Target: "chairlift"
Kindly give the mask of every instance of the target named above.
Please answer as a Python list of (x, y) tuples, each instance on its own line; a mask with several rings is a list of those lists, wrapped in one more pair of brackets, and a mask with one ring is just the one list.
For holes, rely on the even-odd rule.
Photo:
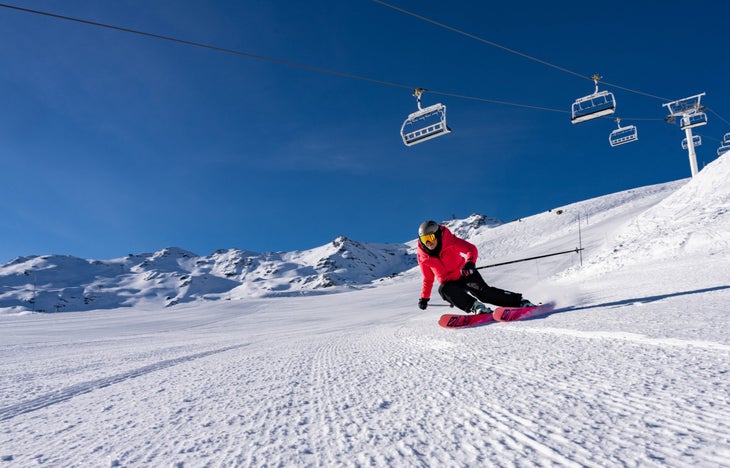
[(687, 138), (692, 137), (693, 141), (687, 141), (686, 138), (682, 145), (688, 149), (690, 166), (692, 177), (698, 174), (698, 168), (694, 146), (694, 138), (690, 129), (707, 124), (707, 115), (704, 113), (705, 107), (701, 106), (701, 98), (706, 95), (704, 92), (699, 94), (671, 102), (662, 104), (662, 106), (668, 109), (672, 120), (680, 117), (680, 129), (685, 130)]
[(609, 138), (609, 144), (613, 147), (638, 140), (638, 132), (636, 126), (632, 125), (627, 126), (623, 127), (620, 126), (620, 118), (615, 118), (618, 128), (610, 133)]
[(730, 145), (730, 133), (726, 133), (724, 136), (723, 141), (723, 145)]
[(606, 91), (598, 92), (598, 80), (602, 77), (595, 75), (592, 77), (595, 84), (595, 90), (593, 94), (577, 99), (572, 106), (572, 115), (571, 122), (575, 124), (607, 115), (609, 115), (615, 112), (616, 104), (613, 93)]
[(439, 103), (423, 108), (421, 106), (421, 95), (427, 90), (420, 88), (415, 90), (414, 95), (417, 99), (418, 111), (410, 114), (403, 124), (401, 130), (401, 134), (403, 141), (406, 146), (411, 146), (436, 137), (450, 133), (451, 129), (447, 126), (446, 117), (446, 106)]
[(680, 121), (680, 129), (684, 130), (697, 127), (702, 126), (707, 124), (707, 116), (704, 112), (698, 111), (694, 111), (683, 115)]
[[(700, 135), (693, 135), (692, 138), (692, 143), (694, 147), (697, 147), (702, 145), (702, 140)], [(688, 142), (687, 138), (684, 138), (681, 143), (682, 147), (684, 150), (688, 149)]]
[(680, 116), (696, 112), (700, 109), (700, 101), (705, 94), (704, 92), (699, 94), (668, 103), (662, 104), (663, 106), (667, 108), (672, 116)]
[(730, 152), (730, 143), (725, 143), (719, 147), (717, 151), (718, 156), (721, 156), (726, 153)]

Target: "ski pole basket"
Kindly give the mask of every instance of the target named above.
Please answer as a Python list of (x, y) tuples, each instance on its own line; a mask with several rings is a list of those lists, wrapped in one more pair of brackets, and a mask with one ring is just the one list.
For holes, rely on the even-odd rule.
[(451, 131), (446, 122), (446, 106), (439, 103), (423, 108), (421, 106), (421, 96), (426, 90), (419, 88), (414, 91), (417, 101), (418, 111), (410, 114), (401, 127), (401, 134), (403, 142), (407, 146), (411, 146), (436, 137), (450, 133)]

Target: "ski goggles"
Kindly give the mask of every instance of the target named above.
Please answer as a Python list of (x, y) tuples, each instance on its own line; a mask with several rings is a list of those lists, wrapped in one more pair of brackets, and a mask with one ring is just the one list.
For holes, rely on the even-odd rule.
[(432, 234), (427, 234), (419, 236), (422, 243), (434, 242), (436, 238), (436, 234), (434, 233), (430, 233)]

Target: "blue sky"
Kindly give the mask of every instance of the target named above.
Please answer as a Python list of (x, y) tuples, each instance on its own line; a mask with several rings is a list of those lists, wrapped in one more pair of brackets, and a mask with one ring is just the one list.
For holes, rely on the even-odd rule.
[(584, 78), (599, 72), (605, 82), (667, 99), (677, 99), (703, 92), (710, 124), (695, 130), (704, 140), (697, 152), (700, 167), (716, 159), (720, 138), (730, 130), (730, 107), (727, 21), (730, 5), (707, 1), (554, 2), (547, 12), (542, 2), (422, 1), (392, 0), (396, 6), (577, 73), (583, 77), (552, 68), (368, 0), (261, 1), (15, 0), (12, 5), (133, 29), (383, 81), (471, 97), (555, 109), (559, 113), (426, 92), (422, 104), (445, 103), (451, 134), (408, 148), (398, 135), (402, 122), (417, 106), (409, 89), (314, 71), (8, 9), (0, 7), (0, 81), (4, 94), (0, 123), (0, 262), (30, 254), (64, 254), (103, 260), (175, 246), (206, 256), (217, 249), (237, 248), (259, 252), (301, 250), (318, 247), (341, 235), (365, 242), (404, 242), (415, 238), (417, 227), (425, 218), (440, 220), (480, 213), (507, 221), (603, 194), (689, 177), (690, 170), (679, 127), (665, 124), (665, 101), (610, 86), (600, 87), (614, 92), (622, 125), (638, 125), (639, 141), (611, 149), (607, 135), (617, 126), (610, 117), (572, 125), (568, 112), (574, 99), (592, 93), (594, 83)]

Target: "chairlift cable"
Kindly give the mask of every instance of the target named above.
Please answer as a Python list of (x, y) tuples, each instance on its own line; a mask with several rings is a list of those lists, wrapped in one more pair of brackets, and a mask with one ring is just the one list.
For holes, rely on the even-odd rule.
[[(205, 49), (279, 64), (337, 76), (347, 78), (394, 87), (412, 90), (423, 89), (415, 86), (358, 75), (271, 57), (222, 47), (139, 30), (88, 20), (53, 13), (0, 3), (0, 7), (72, 22), (123, 32)], [(434, 90), (428, 90), (430, 93), (464, 99), (503, 105), (557, 112), (567, 112), (562, 110), (498, 100)]]
[[(371, 0), (374, 2), (408, 15), (440, 27), (492, 46), (552, 68), (585, 79), (593, 81), (595, 77), (585, 75), (524, 53), (485, 39), (475, 35), (445, 24), (390, 4), (380, 0)], [(604, 81), (598, 81), (608, 86), (668, 102), (673, 100), (618, 85)]]
[[(423, 93), (425, 89), (391, 81), (387, 81), (340, 71), (270, 57), (183, 39), (78, 18), (1, 3), (0, 7), (4, 8), (92, 26), (134, 34), (142, 36), (216, 51), (308, 70), (382, 85), (419, 91)], [(525, 58), (578, 77), (595, 81), (597, 86), (598, 82), (620, 89), (665, 101), (671, 100), (611, 83), (600, 81), (600, 77), (593, 76), (589, 77), (576, 72), (496, 43), (395, 6), (389, 4), (381, 0), (371, 0), (375, 2), (414, 17)], [(569, 111), (544, 107), (485, 98), (435, 90), (427, 90), (434, 94), (501, 105), (561, 113), (570, 113)], [(729, 122), (712, 109), (704, 108), (714, 114), (729, 126)], [(667, 120), (651, 118), (626, 118), (626, 120)]]
[[(108, 24), (53, 13), (0, 3), (0, 7), (14, 10), (118, 31), (216, 51), (250, 58), (337, 76), (389, 86), (413, 90), (418, 88), (413, 86), (314, 66), (226, 48), (212, 45)], [(482, 38), (389, 4), (381, 0), (372, 1), (417, 18), (523, 57), (567, 73), (586, 79), (593, 80), (593, 78), (556, 65)], [(428, 90), (432, 93), (452, 97), (509, 106), (563, 113), (568, 113), (568, 111), (544, 107), (490, 99), (442, 91)], [(600, 81), (606, 85), (666, 101), (670, 100), (607, 82)], [(730, 123), (713, 110), (707, 109), (730, 126)], [(628, 119), (632, 120), (660, 120), (658, 119)]]
[(619, 85), (604, 81), (599, 81), (607, 86), (637, 94), (667, 102), (674, 101), (671, 99), (665, 98), (648, 93), (621, 86)]
[(665, 121), (665, 119), (663, 118), (643, 118), (625, 117), (621, 117), (621, 120), (632, 121)]
[(491, 103), (496, 104), (517, 107), (547, 111), (559, 113), (569, 113), (571, 112), (563, 109), (555, 109), (546, 107), (515, 103), (513, 102), (496, 100), (465, 95), (441, 91), (429, 90), (430, 93), (437, 94), (445, 96)]
[(520, 56), (553, 68), (566, 73), (572, 74), (581, 78), (592, 80), (592, 78), (588, 76), (579, 73), (518, 51), (480, 37), (437, 21), (417, 14), (412, 12), (385, 2), (381, 0), (371, 0), (374, 2), (405, 14), (435, 25), (478, 41)]
[(409, 89), (413, 89), (413, 86), (371, 78), (309, 65), (286, 60), (221, 47), (193, 41), (118, 26), (42, 11), (36, 10), (0, 3), (0, 7), (26, 12), (63, 20), (99, 27), (143, 36), (216, 51), (280, 64), (348, 78), (396, 87)]
[(724, 122), (725, 124), (730, 125), (730, 121), (729, 121), (724, 118), (714, 110), (711, 108), (707, 107), (706, 110), (712, 113), (718, 118)]

